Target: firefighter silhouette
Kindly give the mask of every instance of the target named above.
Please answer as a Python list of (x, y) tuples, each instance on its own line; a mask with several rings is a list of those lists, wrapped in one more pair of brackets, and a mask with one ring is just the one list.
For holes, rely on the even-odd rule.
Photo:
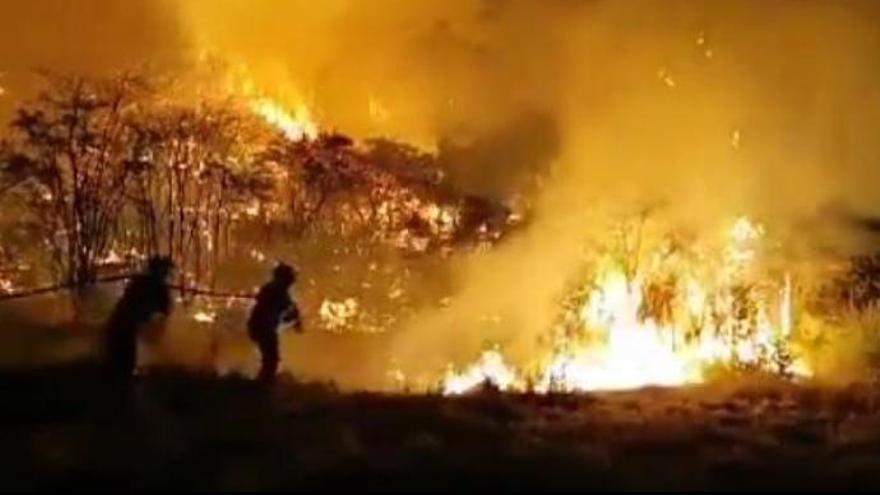
[(289, 294), (289, 290), (296, 280), (296, 271), (289, 265), (281, 263), (273, 270), (272, 279), (261, 288), (256, 298), (256, 302), (248, 321), (248, 331), (250, 339), (258, 346), (261, 356), (261, 366), (258, 378), (264, 382), (272, 382), (276, 375), (280, 359), (279, 350), (279, 332), (282, 326), (293, 325), (298, 334), (302, 332), (302, 324), (298, 307)]
[(137, 339), (139, 331), (156, 315), (169, 315), (171, 308), (171, 302), (168, 278), (175, 267), (169, 257), (154, 257), (149, 260), (146, 270), (142, 273), (133, 277), (126, 287), (123, 295), (115, 307), (107, 325), (105, 339), (105, 349), (109, 370), (117, 378), (127, 380), (132, 376), (137, 364)]

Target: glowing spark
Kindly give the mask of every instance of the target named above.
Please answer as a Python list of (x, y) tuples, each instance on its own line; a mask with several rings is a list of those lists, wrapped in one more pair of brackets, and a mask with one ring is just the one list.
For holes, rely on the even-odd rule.
[(734, 150), (738, 150), (740, 148), (741, 140), (741, 134), (739, 129), (735, 129), (731, 132), (730, 141), (731, 146)]
[(676, 88), (676, 83), (669, 72), (668, 72), (666, 68), (661, 68), (658, 72), (658, 77), (667, 87), (672, 88)]
[(216, 319), (216, 313), (212, 312), (203, 311), (199, 311), (193, 314), (193, 320), (202, 323), (214, 323)]

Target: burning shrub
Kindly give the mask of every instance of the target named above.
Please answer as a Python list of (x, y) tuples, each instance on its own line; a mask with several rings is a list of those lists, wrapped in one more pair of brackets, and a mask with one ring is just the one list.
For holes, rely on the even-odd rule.
[(262, 156), (287, 170), (290, 221), (297, 231), (307, 234), (309, 230), (317, 230), (347, 237), (365, 236), (375, 241), (392, 243), (405, 250), (422, 253), (429, 248), (467, 239), (489, 230), (497, 231), (500, 223), (493, 217), (499, 209), (486, 199), (457, 194), (444, 183), (442, 172), (431, 156), (389, 141), (369, 141), (361, 146), (345, 136), (334, 134), (323, 134), (311, 140), (275, 140)]
[[(792, 318), (792, 284), (789, 274), (779, 279), (758, 269), (760, 258), (757, 244), (764, 230), (749, 219), (742, 218), (734, 223), (720, 250), (714, 252), (709, 246), (693, 245), (696, 255), (683, 251), (669, 251), (663, 242), (650, 242), (640, 234), (638, 243), (613, 246), (592, 261), (587, 283), (576, 289), (562, 303), (563, 315), (551, 334), (550, 347), (528, 378), (504, 365), (500, 353), (484, 354), (476, 364), (459, 374), (447, 374), (446, 391), (457, 393), (481, 377), (516, 388), (530, 382), (536, 391), (615, 389), (700, 382), (706, 379), (708, 369), (719, 364), (733, 369), (803, 375), (810, 373), (805, 361), (793, 351), (795, 337)], [(510, 373), (517, 379), (497, 380)]]
[(53, 269), (61, 281), (73, 285), (84, 285), (96, 281), (98, 260), (107, 254), (119, 225), (118, 213), (126, 201), (126, 186), (134, 171), (127, 165), (137, 136), (128, 119), (136, 112), (141, 98), (149, 89), (144, 79), (126, 75), (114, 78), (92, 79), (52, 75), (47, 77), (51, 84), (28, 106), (20, 109), (12, 125), (14, 137), (2, 171), (8, 182), (14, 184), (22, 202), (28, 205), (28, 221), (42, 230), (42, 239), (50, 253)]

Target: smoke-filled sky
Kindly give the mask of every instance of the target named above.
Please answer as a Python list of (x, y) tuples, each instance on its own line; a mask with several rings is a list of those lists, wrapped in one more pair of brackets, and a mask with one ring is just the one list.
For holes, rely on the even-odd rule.
[(35, 84), (34, 71), (40, 69), (94, 73), (126, 69), (148, 63), (168, 62), (175, 59), (183, 49), (184, 43), (177, 16), (173, 11), (162, 8), (161, 0), (85, 0), (81, 1), (49, 0), (26, 2), (11, 0), (0, 0), (0, 84), (6, 91), (0, 102), (5, 116), (16, 99), (27, 97)]
[(651, 185), (660, 196), (679, 195), (719, 203), (749, 201), (775, 211), (813, 207), (820, 197), (848, 196), (862, 207), (874, 207), (872, 193), (880, 178), (874, 135), (880, 100), (880, 6), (873, 2), (763, 2), (516, 0), (330, 0), (319, 2), (291, 0), (95, 0), (1, 1), (0, 9), (0, 80), (3, 115), (31, 89), (33, 68), (94, 72), (149, 64), (157, 68), (194, 60), (206, 51), (248, 68), (266, 92), (305, 99), (325, 125), (360, 135), (381, 133), (431, 146), (474, 144), (459, 156), (464, 177), (477, 187), (502, 195), (518, 174), (551, 166), (577, 169), (578, 181), (565, 181), (578, 187), (642, 195), (641, 185)]
[[(504, 198), (543, 172), (543, 192), (527, 198), (535, 205), (535, 224), (492, 256), (461, 268), (461, 294), (451, 313), (496, 312), (514, 314), (524, 326), (543, 327), (553, 300), (587, 227), (581, 213), (596, 201), (625, 208), (664, 203), (677, 218), (696, 224), (747, 211), (789, 230), (829, 204), (845, 204), (865, 214), (880, 214), (880, 3), (874, 1), (520, 0), (42, 0), (31, 2), (0, 0), (0, 103), (0, 115), (7, 116), (13, 103), (31, 90), (28, 72), (36, 67), (90, 72), (149, 64), (156, 67), (184, 66), (206, 52), (247, 68), (262, 90), (283, 99), (306, 101), (323, 125), (361, 136), (382, 134), (441, 150), (462, 185), (476, 192)], [(445, 329), (456, 323), (431, 313), (420, 325)], [(509, 292), (509, 287), (522, 287), (524, 278), (530, 291)]]

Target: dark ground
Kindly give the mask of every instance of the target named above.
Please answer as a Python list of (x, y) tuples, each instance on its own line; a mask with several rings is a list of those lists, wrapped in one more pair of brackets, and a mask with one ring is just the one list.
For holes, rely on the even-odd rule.
[(880, 402), (872, 388), (826, 389), (769, 384), (568, 396), (502, 395), (489, 391), (462, 398), (339, 393), (330, 387), (281, 381), (273, 391), (237, 378), (218, 379), (172, 371), (157, 371), (139, 379), (127, 398), (115, 396), (90, 364), (68, 364), (28, 371), (0, 373), (0, 388), (5, 395), (0, 424), (3, 465), (0, 476), (3, 489), (85, 488), (208, 489), (282, 489), (286, 488), (435, 489), (474, 488), (527, 489), (780, 489), (802, 490), (880, 488)]

